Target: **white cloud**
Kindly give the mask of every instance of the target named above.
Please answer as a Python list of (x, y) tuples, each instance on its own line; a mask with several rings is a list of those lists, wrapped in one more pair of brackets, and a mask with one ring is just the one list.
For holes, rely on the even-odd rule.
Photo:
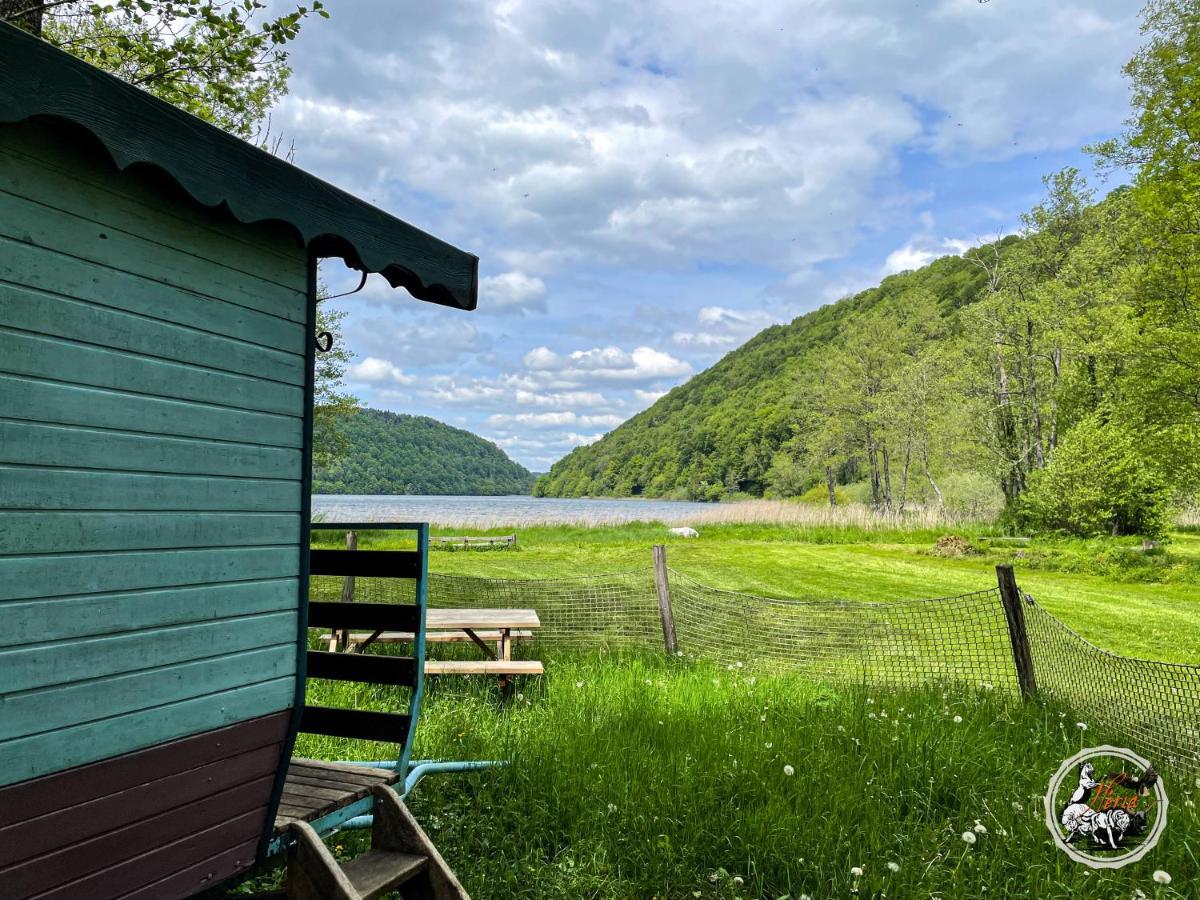
[(694, 331), (677, 331), (672, 334), (671, 340), (678, 346), (706, 349), (726, 349), (740, 344), (775, 321), (775, 317), (763, 310), (741, 310), (718, 306), (704, 306), (697, 312), (697, 322), (704, 330)]
[(520, 425), (535, 428), (556, 428), (569, 425), (588, 428), (605, 427), (610, 428), (620, 424), (624, 420), (621, 416), (613, 414), (581, 415), (569, 410), (538, 413), (494, 414), (487, 419), (490, 425), (497, 426)]
[(949, 255), (961, 255), (971, 248), (978, 246), (985, 241), (953, 238), (937, 239), (925, 236), (911, 239), (907, 244), (893, 251), (887, 256), (880, 272), (882, 276), (918, 269), (941, 257)]
[(650, 405), (668, 393), (668, 391), (660, 391), (636, 389), (633, 393), (640, 404)]
[(481, 280), (479, 306), (480, 311), (492, 311), (504, 314), (514, 313), (521, 314), (547, 311), (546, 300), (546, 287), (541, 278), (531, 276), (519, 271), (510, 271), (499, 275), (486, 277)]
[(587, 445), (596, 442), (604, 436), (603, 432), (589, 435), (572, 432), (568, 432), (565, 436), (565, 442), (570, 448)]
[(415, 383), (418, 379), (414, 376), (406, 374), (398, 367), (386, 360), (374, 357), (366, 357), (359, 362), (351, 365), (347, 370), (347, 375), (350, 380), (375, 384), (382, 383), (389, 383), (407, 385)]

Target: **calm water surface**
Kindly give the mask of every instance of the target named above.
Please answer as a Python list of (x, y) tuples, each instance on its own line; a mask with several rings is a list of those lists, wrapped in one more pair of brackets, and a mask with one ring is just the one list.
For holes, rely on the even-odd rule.
[(548, 524), (612, 524), (636, 521), (684, 522), (699, 511), (712, 508), (711, 504), (667, 500), (534, 498), (527, 496), (460, 496), (314, 495), (312, 510), (326, 522), (427, 521), (437, 524), (474, 526)]

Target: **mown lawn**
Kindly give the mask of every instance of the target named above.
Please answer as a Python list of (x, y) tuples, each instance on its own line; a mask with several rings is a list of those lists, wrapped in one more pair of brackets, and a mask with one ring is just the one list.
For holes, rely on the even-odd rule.
[[(1195, 897), (1200, 876), (1200, 783), (1167, 773), (1171, 803), (1167, 830), (1148, 858), (1119, 870), (1095, 871), (1072, 861), (1050, 843), (1041, 803), (1050, 775), (1073, 752), (1108, 739), (1096, 722), (1082, 730), (1073, 712), (1038, 701), (1022, 704), (999, 692), (937, 686), (895, 693), (850, 685), (833, 686), (690, 658), (550, 655), (544, 680), (524, 683), (509, 705), (500, 704), (495, 686), (478, 679), (447, 679), (432, 685), (417, 736), (417, 757), (511, 760), (509, 768), (428, 778), (411, 795), (409, 804), (476, 900), (499, 898), (672, 898), (1070, 898)], [(394, 747), (304, 737), (298, 752), (334, 759), (386, 758)], [(396, 699), (385, 692), (315, 685), (312, 701), (385, 708)], [(340, 832), (329, 839), (337, 854), (354, 855), (367, 841), (366, 832)], [(1152, 880), (1155, 869), (1170, 874), (1170, 887)]]
[[(920, 530), (867, 531), (855, 528), (711, 524), (695, 539), (672, 538), (661, 523), (638, 523), (619, 526), (542, 526), (519, 529), (517, 547), (491, 550), (435, 550), (430, 557), (433, 572), (506, 578), (548, 578), (601, 573), (649, 566), (651, 545), (667, 543), (669, 565), (711, 586), (778, 597), (882, 600), (941, 596), (980, 589), (995, 584), (994, 566), (1000, 561), (1014, 564), (1020, 585), (1042, 605), (1095, 644), (1114, 652), (1175, 662), (1200, 663), (1200, 535), (1179, 531), (1161, 548), (1145, 554), (1136, 538), (1092, 541), (1034, 538), (1027, 546), (988, 541), (999, 532), (983, 527), (956, 531), (981, 550), (977, 555), (951, 559), (934, 555), (933, 548), (942, 531)], [(363, 536), (362, 547), (381, 546), (390, 539), (379, 533)], [(496, 528), (484, 533), (509, 533), (514, 529)], [(462, 533), (462, 529), (440, 529), (434, 533)]]

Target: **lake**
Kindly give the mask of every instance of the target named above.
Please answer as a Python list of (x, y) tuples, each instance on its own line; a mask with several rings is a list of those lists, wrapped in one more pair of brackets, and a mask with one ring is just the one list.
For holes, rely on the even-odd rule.
[(485, 527), (506, 525), (559, 524), (615, 524), (637, 521), (685, 522), (703, 511), (712, 509), (712, 504), (693, 502), (627, 498), (623, 499), (599, 498), (595, 499), (539, 498), (525, 496), (313, 495), (313, 512), (327, 522), (425, 521), (442, 525)]

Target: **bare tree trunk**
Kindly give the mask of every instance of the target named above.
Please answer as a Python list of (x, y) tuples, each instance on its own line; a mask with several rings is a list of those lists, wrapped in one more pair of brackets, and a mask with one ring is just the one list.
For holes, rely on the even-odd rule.
[(907, 497), (907, 485), (911, 454), (912, 441), (910, 437), (906, 442), (902, 468), (901, 478), (900, 495), (898, 508), (898, 512), (902, 514), (905, 509)]
[(1041, 414), (1037, 389), (1036, 364), (1034, 353), (1034, 320), (1026, 318), (1026, 367), (1028, 371), (1028, 389), (1030, 410), (1032, 415), (1033, 433), (1032, 437), (1034, 456), (1037, 468), (1045, 468), (1045, 455)]
[(883, 498), (885, 511), (890, 513), (893, 508), (892, 494), (890, 476), (890, 455), (887, 447), (885, 444), (882, 449)]
[(924, 473), (930, 486), (936, 497), (939, 509), (944, 508), (944, 498), (940, 489), (932, 475), (928, 451), (928, 445), (922, 446), (922, 458)]
[(1003, 356), (1004, 336), (998, 332), (995, 337), (996, 357), (998, 369), (998, 389), (996, 423), (997, 436), (1001, 452), (1010, 469), (1001, 476), (1001, 486), (1007, 502), (1011, 502), (1016, 499), (1023, 489), (1023, 472), (1015, 418), (1012, 411), (1009, 380)]
[(837, 502), (834, 475), (832, 467), (828, 465), (825, 467), (826, 483), (828, 491), (829, 501), (831, 509), (837, 507)]
[(877, 452), (870, 426), (866, 426), (866, 448), (871, 470), (871, 491), (872, 505), (875, 510), (880, 509), (880, 477)]
[(0, 20), (24, 29), (37, 36), (42, 35), (43, 19), (43, 7), (34, 0), (0, 0)]
[(1057, 428), (1058, 400), (1058, 387), (1061, 376), (1061, 366), (1062, 352), (1061, 348), (1056, 347), (1053, 352), (1051, 358), (1053, 378), (1052, 376), (1050, 407), (1049, 439), (1048, 448), (1051, 454), (1056, 450), (1058, 433)]

